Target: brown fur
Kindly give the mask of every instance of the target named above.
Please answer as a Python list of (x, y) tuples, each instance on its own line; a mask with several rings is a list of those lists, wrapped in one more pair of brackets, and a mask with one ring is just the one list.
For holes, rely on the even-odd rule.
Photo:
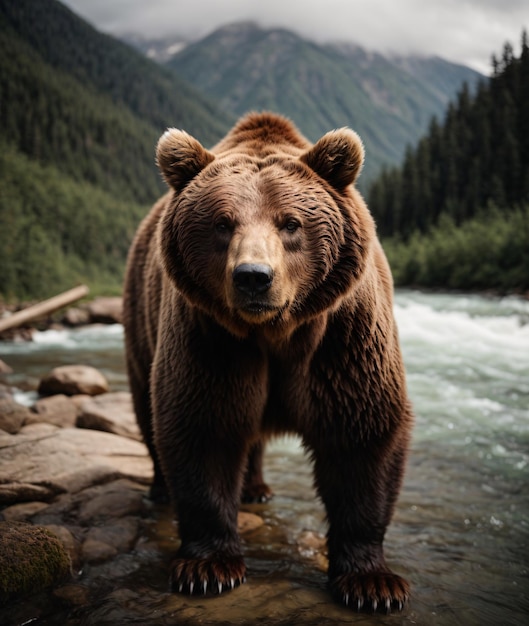
[(272, 495), (261, 473), (263, 440), (275, 433), (299, 433), (314, 462), (315, 483), (328, 513), (329, 587), (338, 600), (356, 608), (401, 607), (409, 597), (408, 583), (387, 569), (382, 544), (401, 484), (412, 422), (392, 305), (392, 279), (366, 205), (353, 185), (363, 164), (363, 147), (357, 135), (348, 129), (329, 132), (312, 147), (288, 120), (271, 114), (249, 114), (210, 152), (183, 131), (169, 130), (159, 139), (157, 160), (170, 189), (141, 224), (130, 253), (125, 289), (125, 320), (127, 361), (136, 414), (156, 466), (152, 495), (161, 498), (168, 491), (177, 512), (182, 543), (172, 567), (173, 589), (189, 593), (218, 592), (244, 581), (245, 569), (236, 523), (240, 498), (264, 500)]

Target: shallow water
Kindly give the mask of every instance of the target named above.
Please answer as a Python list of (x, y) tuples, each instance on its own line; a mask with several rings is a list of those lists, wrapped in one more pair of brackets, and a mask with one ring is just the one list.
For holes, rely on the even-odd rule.
[[(398, 292), (395, 308), (408, 375), (408, 383), (417, 418), (406, 481), (386, 541), (386, 553), (393, 568), (413, 582), (412, 602), (404, 612), (390, 617), (354, 614), (332, 603), (326, 593), (322, 559), (305, 539), (308, 532), (324, 535), (325, 523), (321, 504), (314, 496), (309, 465), (295, 439), (279, 440), (268, 449), (265, 474), (276, 495), (270, 504), (245, 507), (265, 518), (265, 525), (244, 537), (249, 574), (247, 585), (215, 599), (189, 598), (167, 594), (166, 568), (177, 540), (169, 512), (160, 509), (153, 517), (142, 548), (121, 558), (111, 571), (104, 565), (88, 568), (80, 579), (94, 590), (90, 606), (80, 606), (74, 612), (58, 607), (45, 623), (80, 624), (105, 624), (256, 623), (372, 624), (513, 625), (525, 624), (529, 618), (529, 467), (529, 302), (514, 298), (493, 298)], [(17, 373), (10, 380), (26, 391), (18, 396), (29, 403), (36, 380), (55, 364), (84, 362), (99, 368), (108, 376), (113, 390), (126, 389), (120, 326), (38, 334), (33, 344), (0, 344), (0, 355)]]

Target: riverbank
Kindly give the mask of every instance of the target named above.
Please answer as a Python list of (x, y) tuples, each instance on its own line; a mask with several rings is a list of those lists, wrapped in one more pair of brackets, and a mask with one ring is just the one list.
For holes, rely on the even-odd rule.
[[(54, 329), (73, 328), (93, 324), (110, 324), (122, 322), (122, 300), (121, 296), (109, 297), (100, 296), (93, 299), (84, 301), (80, 304), (68, 306), (52, 313), (38, 318), (22, 325), (0, 333), (0, 341), (31, 340), (33, 332)], [(5, 319), (20, 311), (24, 311), (35, 303), (30, 302), (17, 305), (10, 305), (0, 302), (0, 319)]]
[[(529, 466), (529, 359), (529, 303), (519, 298), (486, 298), (473, 294), (429, 293), (397, 290), (395, 308), (416, 422), (405, 481), (385, 543), (389, 566), (412, 582), (410, 607), (390, 618), (395, 626), (421, 625), (518, 626), (529, 613), (529, 590), (524, 546), (527, 539), (529, 513), (526, 495)], [(102, 440), (111, 437), (142, 446), (136, 438), (77, 426), (77, 412), (68, 426), (25, 425), (8, 439), (12, 444), (10, 454), (16, 459), (33, 427), (49, 431), (31, 435), (41, 446), (50, 445), (41, 455), (26, 457), (28, 470), (33, 462), (40, 473), (30, 482), (50, 500), (37, 497), (7, 506), (23, 505), (21, 521), (61, 524), (71, 531), (81, 558), (72, 578), (44, 591), (0, 607), (0, 624), (18, 625), (28, 622), (65, 626), (136, 624), (168, 626), (175, 624), (327, 624), (380, 624), (381, 616), (352, 613), (334, 604), (326, 589), (324, 538), (326, 526), (323, 508), (313, 489), (311, 466), (295, 438), (271, 442), (265, 456), (265, 479), (276, 495), (268, 504), (245, 506), (243, 511), (257, 515), (264, 523), (243, 535), (243, 549), (249, 570), (247, 583), (225, 596), (209, 598), (179, 596), (168, 591), (169, 563), (179, 540), (170, 510), (151, 506), (147, 498), (147, 479), (108, 466), (101, 458)], [(34, 419), (40, 381), (55, 366), (89, 364), (105, 375), (110, 390), (89, 400), (117, 399), (113, 394), (129, 391), (123, 355), (123, 328), (120, 324), (98, 325), (34, 332), (31, 342), (0, 342), (0, 356), (14, 371), (3, 379)], [(83, 548), (89, 533), (121, 526), (125, 528), (102, 540), (118, 552), (99, 562), (83, 560), (97, 535)], [(69, 480), (45, 473), (55, 456), (69, 459), (79, 492), (66, 492)], [(98, 483), (81, 484), (95, 462), (107, 468)], [(134, 472), (144, 458), (114, 453), (111, 463), (129, 460)], [(101, 516), (80, 518), (80, 512), (107, 501)], [(136, 513), (120, 514), (119, 492), (138, 509)], [(6, 473), (7, 452), (0, 448), (0, 485)], [(77, 453), (82, 440), (87, 440), (86, 454)], [(132, 545), (123, 551), (120, 532)], [(129, 523), (139, 533), (131, 540)], [(36, 512), (23, 510), (35, 501)]]
[[(86, 612), (95, 594), (100, 594), (101, 575), (109, 580), (108, 591), (130, 599), (129, 589), (114, 588), (127, 572), (153, 561), (152, 577), (159, 581), (167, 575), (168, 561), (178, 545), (177, 528), (173, 523), (170, 507), (154, 507), (146, 495), (152, 476), (152, 463), (138, 431), (129, 392), (109, 392), (101, 383), (102, 373), (85, 366), (66, 366), (53, 371), (41, 381), (40, 389), (50, 389), (50, 379), (57, 393), (41, 397), (30, 407), (17, 404), (6, 386), (0, 388), (0, 525), (3, 534), (26, 531), (19, 541), (31, 541), (38, 530), (42, 545), (33, 558), (43, 562), (33, 569), (22, 559), (23, 577), (9, 558), (14, 544), (0, 543), (0, 563), (4, 565), (0, 585), (0, 623), (19, 624), (42, 620), (46, 623), (78, 623), (65, 619), (67, 615)], [(239, 513), (239, 531), (247, 537), (266, 523), (259, 515), (248, 511)], [(324, 562), (322, 538), (310, 533), (300, 542), (300, 549), (308, 550), (318, 562)], [(58, 540), (71, 565), (67, 576), (45, 553)], [(193, 601), (179, 596), (184, 623), (194, 623), (194, 614), (200, 620), (201, 610), (193, 611)], [(82, 623), (109, 623), (84, 617)]]

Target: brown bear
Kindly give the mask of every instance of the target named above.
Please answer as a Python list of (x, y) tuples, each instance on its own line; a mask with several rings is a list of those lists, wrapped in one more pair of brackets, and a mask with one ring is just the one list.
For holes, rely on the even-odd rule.
[(401, 609), (409, 597), (409, 583), (389, 570), (383, 554), (383, 540), (400, 489), (413, 421), (392, 307), (392, 279), (369, 212), (354, 184), (363, 165), (364, 151), (358, 135), (346, 128), (329, 132), (312, 146), (290, 121), (270, 113), (248, 114), (210, 151), (185, 132), (169, 129), (158, 142), (157, 161), (170, 190), (142, 222), (130, 252), (124, 294), (126, 356), (135, 410), (155, 467), (152, 497), (170, 496), (178, 518), (181, 545), (171, 567), (172, 590), (191, 594), (224, 592), (244, 582), (246, 570), (237, 529), (237, 514), (241, 499), (266, 500), (272, 495), (261, 474), (263, 444), (273, 434), (298, 433), (313, 462), (316, 488), (326, 508), (328, 523), (329, 586), (337, 600), (356, 609)]

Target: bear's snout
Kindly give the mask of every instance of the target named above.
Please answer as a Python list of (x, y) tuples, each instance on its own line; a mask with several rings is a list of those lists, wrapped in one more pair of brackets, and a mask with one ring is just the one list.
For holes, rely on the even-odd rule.
[(262, 294), (269, 290), (272, 284), (274, 272), (271, 266), (264, 264), (260, 264), (244, 263), (237, 266), (233, 271), (232, 276), (234, 284), (237, 290), (247, 296), (253, 296)]

